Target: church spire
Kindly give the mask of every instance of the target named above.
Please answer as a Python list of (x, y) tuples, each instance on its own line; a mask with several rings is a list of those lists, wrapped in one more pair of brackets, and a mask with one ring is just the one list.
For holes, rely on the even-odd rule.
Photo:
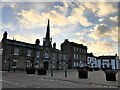
[(48, 40), (49, 42), (50, 36), (50, 27), (49, 20), (48, 18), (48, 22), (46, 35), (46, 40)]

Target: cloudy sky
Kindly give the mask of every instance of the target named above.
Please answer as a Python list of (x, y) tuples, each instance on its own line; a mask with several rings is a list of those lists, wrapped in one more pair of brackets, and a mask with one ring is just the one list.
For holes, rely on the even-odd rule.
[(57, 44), (57, 48), (60, 49), (60, 44), (64, 42), (65, 38), (72, 42), (74, 42), (85, 45), (88, 47), (88, 52), (93, 52), (95, 56), (96, 55), (116, 55), (114, 54), (118, 52), (118, 3), (108, 2), (57, 2), (43, 2), (45, 3), (37, 2), (22, 2), (14, 3), (11, 2), (7, 3), (1, 3), (0, 7), (2, 12), (0, 21), (2, 21), (0, 24), (0, 41), (2, 38), (3, 32), (6, 31), (8, 32), (8, 38), (11, 39), (15, 38), (16, 40), (31, 43), (35, 43), (36, 38), (40, 39), (40, 45), (42, 45), (43, 41), (43, 37), (45, 37), (46, 30), (47, 24), (47, 20), (50, 19), (50, 32), (52, 39), (52, 43), (56, 42)]

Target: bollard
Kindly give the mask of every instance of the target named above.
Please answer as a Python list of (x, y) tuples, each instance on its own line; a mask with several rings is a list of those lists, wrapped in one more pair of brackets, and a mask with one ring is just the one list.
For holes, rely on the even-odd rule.
[(13, 68), (13, 72), (15, 72), (15, 68)]
[(65, 71), (65, 77), (67, 77), (67, 71)]
[(51, 70), (51, 76), (53, 76), (53, 70)]

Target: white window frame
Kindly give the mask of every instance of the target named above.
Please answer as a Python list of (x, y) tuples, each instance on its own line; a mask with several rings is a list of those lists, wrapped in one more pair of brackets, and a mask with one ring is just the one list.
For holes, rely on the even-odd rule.
[(31, 67), (31, 63), (28, 59), (26, 62), (26, 67)]
[(27, 56), (30, 57), (32, 52), (33, 51), (29, 50), (27, 52)]
[(63, 55), (63, 60), (66, 60), (66, 55)]
[(74, 51), (76, 51), (76, 47), (74, 47)]
[(74, 68), (76, 66), (76, 62), (74, 62), (73, 64)]
[(45, 58), (49, 58), (49, 53), (45, 52)]
[(76, 59), (78, 59), (78, 54), (76, 54)]
[[(12, 63), (12, 68), (17, 68), (17, 61), (15, 58)], [(13, 63), (14, 61), (16, 64), (14, 66)]]
[(36, 61), (36, 65), (35, 65), (37, 69), (39, 66), (39, 61)]
[(15, 48), (14, 51), (14, 55), (19, 55), (19, 48)]
[(56, 54), (54, 52), (53, 54), (53, 59), (55, 59), (56, 58)]
[(36, 55), (37, 58), (41, 57), (40, 56), (40, 51), (38, 51)]
[(76, 59), (76, 54), (74, 52), (74, 59)]
[(59, 59), (62, 59), (62, 54), (59, 54)]

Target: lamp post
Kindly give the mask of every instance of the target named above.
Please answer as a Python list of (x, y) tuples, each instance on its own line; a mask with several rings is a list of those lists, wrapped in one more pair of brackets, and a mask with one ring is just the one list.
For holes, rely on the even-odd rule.
[(67, 77), (67, 61), (65, 64), (65, 77)]
[(10, 62), (11, 62), (10, 58), (8, 58), (8, 72), (10, 72)]

